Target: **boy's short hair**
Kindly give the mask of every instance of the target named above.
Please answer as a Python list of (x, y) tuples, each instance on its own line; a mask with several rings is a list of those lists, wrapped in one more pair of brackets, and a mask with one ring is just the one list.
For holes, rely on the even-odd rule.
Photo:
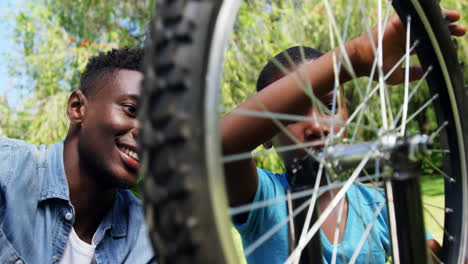
[(85, 69), (80, 78), (80, 89), (85, 96), (91, 96), (97, 92), (98, 82), (104, 79), (112, 78), (112, 76), (117, 70), (124, 69), (142, 72), (142, 66), (144, 54), (144, 50), (140, 48), (123, 48), (119, 49), (113, 49), (107, 52), (101, 52), (96, 56), (91, 58), (88, 62)]
[(280, 79), (286, 75), (278, 66), (278, 64), (283, 65), (287, 69), (291, 71), (295, 65), (298, 65), (311, 60), (316, 59), (323, 55), (323, 52), (313, 48), (302, 46), (296, 46), (287, 49), (278, 54), (271, 59), (265, 66), (258, 77), (256, 87), (258, 92), (272, 83)]

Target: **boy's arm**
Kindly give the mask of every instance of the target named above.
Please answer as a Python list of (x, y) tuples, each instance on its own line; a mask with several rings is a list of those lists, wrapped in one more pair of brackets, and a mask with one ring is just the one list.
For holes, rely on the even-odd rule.
[[(280, 130), (271, 119), (251, 117), (230, 113), (221, 118), (221, 135), (223, 155), (237, 154), (251, 151), (277, 134)], [(304, 115), (311, 106), (311, 100), (290, 76), (285, 76), (259, 92), (240, 105), (236, 109), (255, 111), (264, 111), (259, 102), (270, 112), (297, 115)], [(250, 202), (254, 196), (257, 188), (258, 178), (253, 158), (224, 164), (229, 199), (232, 206), (243, 204)], [(336, 48), (310, 63), (304, 65), (294, 73), (301, 76), (310, 76), (309, 82), (314, 89), (314, 93), (319, 99), (331, 91), (335, 83), (333, 56), (340, 53), (340, 48)], [(389, 18), (385, 31), (383, 41), (383, 69), (384, 73), (388, 72), (405, 53), (405, 28), (396, 14)], [(352, 65), (358, 77), (368, 75), (374, 60), (374, 52), (372, 44), (379, 37), (375, 27), (371, 34), (365, 34), (344, 44), (344, 48), (349, 56)], [(404, 82), (404, 69), (400, 67), (388, 78), (387, 82), (393, 84)], [(463, 35), (467, 30), (462, 26), (451, 24), (450, 29), (453, 35)], [(413, 67), (410, 72), (410, 79), (414, 80), (422, 77), (422, 69)], [(445, 10), (444, 12), (452, 23), (460, 18), (458, 12)], [(350, 74), (343, 68), (340, 72), (339, 81), (345, 83), (351, 79)], [(284, 125), (288, 125), (288, 121), (281, 121)]]

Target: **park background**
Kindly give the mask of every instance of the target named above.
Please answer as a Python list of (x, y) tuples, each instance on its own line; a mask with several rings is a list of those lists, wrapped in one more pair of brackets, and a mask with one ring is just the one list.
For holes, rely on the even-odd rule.
[[(104, 1), (84, 0), (22, 0), (16, 1), (0, 0), (0, 111), (0, 136), (20, 139), (36, 144), (50, 144), (64, 139), (68, 126), (65, 108), (70, 91), (78, 88), (80, 73), (84, 70), (87, 60), (99, 52), (121, 47), (143, 47), (148, 34), (147, 29), (152, 17), (156, 0), (108, 0)], [(242, 8), (236, 31), (243, 36), (233, 35), (233, 39), (244, 55), (240, 58), (233, 53), (228, 53), (226, 59), (227, 76), (223, 85), (223, 102), (226, 108), (231, 108), (246, 98), (253, 91), (247, 92), (237, 87), (255, 87), (256, 76), (269, 58), (284, 49), (297, 44), (293, 39), (282, 37), (284, 32), (272, 32), (262, 35), (261, 41), (256, 41), (261, 26), (256, 22), (255, 9)], [(421, 181), (425, 202), (443, 205), (443, 179), (431, 167), (426, 169)], [(306, 26), (300, 29), (312, 32), (308, 40), (316, 44), (319, 49), (327, 49), (328, 29), (326, 23)], [(425, 212), (427, 229), (440, 241), (443, 232), (433, 218), (443, 219), (443, 213), (439, 210), (429, 210)], [(289, 10), (285, 7), (279, 12), (276, 7), (281, 6), (280, 1), (269, 0), (271, 11), (263, 12), (265, 21), (276, 21), (280, 17), (289, 15), (294, 16), (295, 10)], [(276, 156), (267, 156), (256, 161), (263, 167), (278, 171), (283, 169)], [(462, 11), (468, 10), (468, 0), (444, 0), (440, 4), (446, 8)], [(434, 114), (426, 113), (419, 122), (419, 130), (434, 126)], [(458, 40), (460, 58), (466, 61), (468, 54), (467, 36)], [(311, 8), (311, 16), (322, 16), (320, 4)], [(468, 26), (468, 14), (462, 15), (462, 23)], [(265, 10), (264, 4), (257, 7)], [(465, 70), (465, 81), (468, 75)], [(397, 93), (393, 96), (404, 96)]]

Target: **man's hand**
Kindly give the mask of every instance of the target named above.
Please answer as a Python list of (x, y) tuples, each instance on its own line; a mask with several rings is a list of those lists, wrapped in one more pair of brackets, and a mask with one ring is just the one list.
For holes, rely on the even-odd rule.
[[(385, 76), (406, 53), (406, 29), (398, 16), (394, 13), (388, 20), (384, 30), (382, 45), (383, 57), (383, 72)], [(378, 45), (378, 28), (374, 26), (371, 36), (367, 33), (352, 41), (353, 48), (358, 62), (355, 66), (356, 71), (359, 76), (369, 76), (372, 65), (376, 56), (374, 50)], [(448, 21), (450, 21), (449, 30), (453, 36), (463, 36), (468, 29), (464, 26), (453, 23), (460, 19), (460, 12), (448, 10), (442, 10), (446, 16)], [(390, 84), (398, 84), (404, 82), (405, 76), (405, 70), (402, 65), (389, 76), (386, 82)], [(421, 67), (410, 67), (410, 81), (416, 80), (421, 78), (423, 73)]]

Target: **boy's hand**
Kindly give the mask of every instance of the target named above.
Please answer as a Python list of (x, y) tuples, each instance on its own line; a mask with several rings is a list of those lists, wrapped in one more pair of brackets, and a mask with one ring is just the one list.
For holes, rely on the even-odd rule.
[[(403, 24), (397, 15), (395, 14), (389, 18), (385, 27), (382, 44), (383, 46), (383, 69), (384, 75), (388, 73), (399, 60), (405, 55), (406, 45), (406, 30)], [(370, 41), (373, 41), (375, 49), (377, 48), (378, 32), (377, 26), (373, 28), (371, 37), (367, 33), (358, 38), (353, 40), (353, 48), (358, 62), (355, 68), (358, 75), (363, 76), (369, 76), (373, 62), (376, 55)], [(448, 10), (443, 10), (443, 12), (447, 17), (448, 21), (450, 21), (449, 30), (453, 36), (463, 36), (467, 30), (465, 26), (460, 25), (453, 23), (460, 19), (460, 12)], [(401, 65), (395, 72), (390, 75), (386, 82), (390, 84), (398, 84), (404, 82), (405, 74), (405, 70)], [(410, 81), (416, 80), (421, 78), (423, 73), (421, 67), (412, 67), (410, 70)]]

